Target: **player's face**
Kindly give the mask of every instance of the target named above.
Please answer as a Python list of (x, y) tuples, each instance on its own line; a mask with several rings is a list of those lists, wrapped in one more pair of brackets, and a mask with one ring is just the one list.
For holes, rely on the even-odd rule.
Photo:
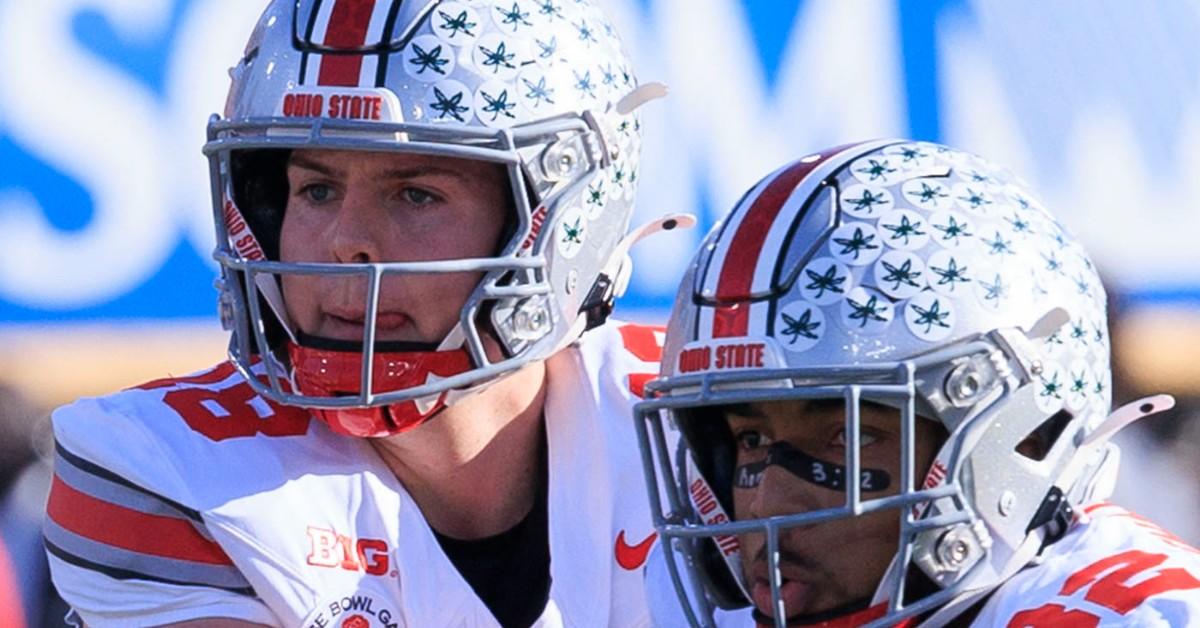
[[(842, 507), (846, 502), (844, 472), (837, 468), (846, 465), (845, 402), (841, 400), (795, 400), (738, 405), (727, 408), (726, 416), (736, 440), (739, 479), (734, 489), (735, 518), (743, 520)], [(898, 510), (890, 509), (870, 514), (784, 530), (780, 540), (782, 585), (781, 594), (789, 617), (827, 611), (871, 597), (897, 548), (899, 527)], [(884, 483), (882, 472), (887, 476), (887, 489), (871, 491), (863, 485), (862, 500), (899, 493), (901, 426), (899, 411), (864, 401), (861, 406), (860, 467), (869, 473), (876, 488)], [(771, 618), (774, 614), (767, 569), (766, 542), (764, 534), (750, 534), (740, 537), (743, 566), (757, 611)], [(916, 461), (927, 466), (932, 460), (937, 428), (929, 421), (917, 420)], [(777, 442), (790, 458), (790, 467), (776, 463), (756, 467), (768, 457), (768, 448)], [(782, 456), (775, 451), (774, 461)]]
[[(406, 154), (319, 150), (294, 150), (287, 165), (288, 199), (282, 230), (280, 256), (283, 261), (349, 263), (428, 261), (492, 256), (496, 251), (510, 202), (506, 171), (502, 165), (460, 159)], [(378, 309), (376, 339), (385, 341), (440, 342), (458, 320), (460, 308), (481, 277), (479, 273), (391, 275), (384, 279)], [(289, 316), (299, 329), (309, 335), (338, 340), (362, 341), (367, 291), (366, 277), (334, 275), (284, 275), (282, 286)]]

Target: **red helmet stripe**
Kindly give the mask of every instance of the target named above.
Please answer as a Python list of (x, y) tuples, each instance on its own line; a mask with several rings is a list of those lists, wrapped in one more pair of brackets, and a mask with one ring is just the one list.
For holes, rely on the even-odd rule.
[[(338, 49), (352, 49), (362, 47), (365, 43), (376, 0), (336, 0), (327, 25), (323, 45)], [(359, 78), (363, 60), (363, 54), (322, 54), (318, 85), (355, 87), (359, 85)]]
[[(752, 203), (740, 222), (727, 250), (716, 290), (717, 301), (734, 301), (747, 299), (750, 295), (753, 279), (765, 241), (777, 215), (798, 184), (827, 157), (828, 153), (817, 159), (796, 162), (777, 173)], [(749, 319), (749, 304), (741, 304), (717, 306), (714, 319), (713, 337), (721, 337), (743, 335), (747, 332)]]

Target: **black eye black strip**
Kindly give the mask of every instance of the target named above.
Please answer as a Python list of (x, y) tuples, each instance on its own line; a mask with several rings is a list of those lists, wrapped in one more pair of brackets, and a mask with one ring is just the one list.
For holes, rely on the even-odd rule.
[[(768, 447), (766, 457), (761, 461), (746, 464), (737, 468), (734, 482), (736, 488), (745, 489), (755, 488), (761, 483), (764, 472), (769, 465), (778, 465), (790, 473), (813, 484), (839, 492), (844, 490), (846, 471), (843, 465), (814, 458), (785, 442), (777, 442)], [(886, 471), (877, 469), (860, 469), (860, 489), (865, 492), (876, 492), (886, 490), (890, 484), (890, 476)]]

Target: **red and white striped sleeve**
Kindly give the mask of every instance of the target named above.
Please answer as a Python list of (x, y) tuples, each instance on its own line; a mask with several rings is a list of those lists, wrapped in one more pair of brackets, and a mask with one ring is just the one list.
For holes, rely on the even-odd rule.
[(162, 624), (206, 617), (228, 617), (271, 625), (278, 621), (220, 545), (210, 536), (201, 513), (148, 487), (145, 478), (170, 475), (174, 464), (156, 464), (134, 479), (128, 478), (129, 460), (115, 460), (124, 444), (135, 460), (148, 450), (142, 430), (131, 420), (114, 432), (114, 417), (99, 404), (84, 404), (64, 408), (55, 413), (56, 446), (55, 471), (44, 526), (45, 545), (54, 583), (62, 596), (90, 627)]

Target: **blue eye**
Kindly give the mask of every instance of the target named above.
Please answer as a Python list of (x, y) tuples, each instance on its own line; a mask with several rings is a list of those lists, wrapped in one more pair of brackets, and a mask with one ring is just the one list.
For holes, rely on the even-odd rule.
[(310, 184), (303, 187), (301, 192), (308, 200), (319, 203), (329, 200), (333, 190), (328, 186), (323, 184)]
[(401, 193), (406, 201), (415, 205), (423, 205), (438, 202), (441, 198), (420, 188), (410, 187), (406, 187)]

